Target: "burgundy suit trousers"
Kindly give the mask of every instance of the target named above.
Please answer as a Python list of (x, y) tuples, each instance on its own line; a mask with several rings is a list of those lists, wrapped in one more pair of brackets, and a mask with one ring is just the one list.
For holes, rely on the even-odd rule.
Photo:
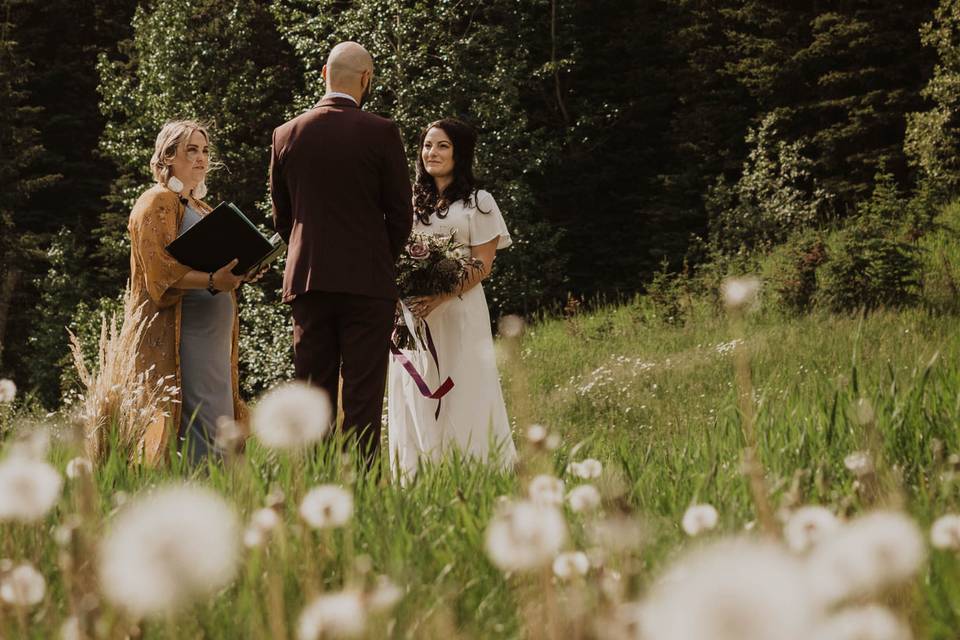
[(382, 410), (388, 368), (389, 348), (396, 301), (346, 293), (309, 291), (296, 296), (291, 303), (294, 329), (294, 360), (296, 377), (321, 387), (327, 392), (336, 412), (339, 377), (343, 379), (342, 397), (344, 416), (344, 431), (356, 438), (364, 457), (370, 465), (379, 452)]

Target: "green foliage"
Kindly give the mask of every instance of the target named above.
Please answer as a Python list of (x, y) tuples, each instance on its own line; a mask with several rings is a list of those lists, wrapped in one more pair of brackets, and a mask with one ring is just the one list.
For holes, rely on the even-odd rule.
[(279, 302), (279, 290), (268, 295), (263, 286), (245, 285), (239, 291), (240, 332), (239, 343), (239, 361), (241, 392), (247, 397), (253, 398), (277, 383), (292, 379), (294, 374), (292, 351), (293, 337), (289, 306)]
[(779, 307), (786, 312), (794, 314), (808, 311), (812, 308), (817, 290), (817, 270), (827, 259), (826, 246), (822, 232), (811, 229), (799, 232), (790, 237), (786, 242), (774, 249), (765, 261), (764, 277), (770, 290), (775, 296)]
[(803, 153), (803, 145), (800, 141), (789, 143), (778, 138), (776, 116), (768, 114), (757, 129), (749, 131), (746, 139), (751, 148), (740, 178), (734, 186), (728, 186), (721, 178), (708, 197), (706, 206), (711, 214), (710, 243), (722, 252), (731, 253), (744, 248), (748, 250), (763, 249), (782, 242), (794, 231), (811, 226), (824, 218), (830, 204), (830, 196), (811, 175), (811, 162)]
[(955, 202), (943, 209), (940, 215), (934, 220), (932, 229), (924, 235), (918, 242), (922, 264), (923, 279), (922, 286), (924, 304), (938, 312), (960, 312), (960, 203)]
[(817, 303), (833, 311), (851, 311), (863, 308), (869, 310), (884, 307), (909, 305), (917, 300), (919, 292), (921, 263), (916, 246), (902, 239), (904, 214), (908, 204), (898, 195), (892, 174), (880, 173), (877, 177), (873, 197), (861, 207), (858, 215), (828, 241), (827, 251), (828, 259), (817, 272), (818, 288)]

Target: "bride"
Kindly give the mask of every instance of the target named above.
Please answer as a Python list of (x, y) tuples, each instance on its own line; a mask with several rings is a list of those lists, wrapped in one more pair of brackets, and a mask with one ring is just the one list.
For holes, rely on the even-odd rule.
[(516, 463), (516, 454), (497, 372), (488, 307), (481, 282), (490, 274), (497, 250), (510, 246), (512, 241), (493, 195), (476, 187), (472, 167), (477, 135), (469, 125), (450, 117), (429, 124), (421, 136), (414, 189), (415, 233), (451, 235), (484, 265), (463, 284), (458, 295), (418, 297), (407, 301), (411, 314), (426, 321), (435, 346), (439, 367), (426, 349), (403, 352), (433, 389), (449, 376), (455, 385), (440, 401), (424, 397), (409, 374), (393, 360), (389, 369), (388, 438), (392, 468), (403, 480), (413, 477), (421, 460), (437, 461), (453, 450), (479, 460), (494, 460), (506, 469)]

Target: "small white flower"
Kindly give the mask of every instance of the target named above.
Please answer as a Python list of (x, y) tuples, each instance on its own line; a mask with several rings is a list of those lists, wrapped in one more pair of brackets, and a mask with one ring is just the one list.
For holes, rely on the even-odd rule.
[(9, 379), (4, 378), (0, 380), (0, 403), (7, 403), (11, 402), (15, 399), (17, 388), (14, 382)]
[(84, 457), (75, 457), (68, 462), (66, 468), (66, 474), (69, 479), (76, 479), (84, 475), (90, 475), (93, 471), (93, 466), (91, 461)]
[(374, 589), (367, 597), (367, 605), (371, 612), (378, 613), (385, 612), (393, 608), (402, 598), (404, 594), (403, 590), (398, 586), (387, 576), (380, 576)]
[(847, 455), (844, 459), (844, 466), (857, 477), (861, 477), (873, 472), (874, 468), (872, 459), (869, 453), (862, 451), (858, 451)]
[(532, 501), (539, 504), (550, 505), (561, 505), (564, 500), (564, 484), (562, 480), (553, 476), (545, 474), (541, 474), (534, 477), (531, 481), (528, 487), (529, 496)]
[(887, 587), (903, 583), (914, 575), (925, 558), (924, 540), (915, 523), (906, 515), (895, 512), (875, 512), (856, 519), (819, 543), (808, 558), (807, 566), (814, 591), (830, 604), (852, 597), (860, 597), (876, 593)]
[(819, 609), (804, 582), (800, 562), (779, 546), (769, 543), (744, 540), (734, 540), (717, 543), (682, 558), (654, 585), (641, 612), (642, 638), (667, 639), (753, 640), (794, 640), (810, 638), (810, 622), (818, 617)]
[(533, 424), (527, 428), (525, 434), (528, 441), (533, 444), (542, 444), (548, 435), (548, 431), (545, 426), (538, 424)]
[(560, 579), (567, 580), (575, 576), (583, 576), (588, 572), (590, 565), (588, 558), (584, 553), (580, 551), (569, 552), (558, 555), (553, 562), (553, 572)]
[(954, 514), (947, 514), (937, 519), (933, 524), (931, 528), (930, 535), (932, 546), (938, 549), (949, 550), (960, 550), (960, 515)]
[(740, 309), (751, 304), (756, 300), (761, 284), (759, 279), (751, 276), (736, 278), (728, 278), (722, 283), (721, 290), (723, 301), (725, 306), (730, 309)]
[(570, 491), (567, 497), (568, 504), (574, 512), (581, 513), (594, 510), (601, 504), (601, 497), (599, 491), (592, 485), (584, 484), (576, 487)]
[(63, 481), (59, 473), (49, 464), (35, 459), (17, 456), (11, 456), (0, 463), (0, 521), (13, 520), (24, 522), (34, 522), (44, 517), (53, 507), (59, 499)]
[(20, 607), (30, 607), (40, 603), (43, 599), (46, 587), (45, 579), (33, 566), (27, 563), (23, 563), (11, 570), (0, 583), (0, 599), (9, 604)]
[(718, 520), (718, 513), (712, 505), (706, 504), (698, 504), (690, 506), (686, 511), (682, 519), (682, 529), (690, 536), (697, 536), (716, 527)]
[(566, 521), (558, 509), (550, 505), (524, 501), (503, 507), (487, 526), (485, 546), (488, 555), (493, 563), (503, 571), (528, 570), (546, 565), (557, 555), (566, 540)]
[(319, 441), (331, 427), (331, 408), (330, 401), (322, 390), (301, 382), (292, 382), (275, 387), (262, 397), (254, 408), (251, 419), (253, 431), (267, 447), (282, 449), (295, 449)]
[(210, 594), (230, 583), (235, 573), (239, 551), (240, 534), (238, 518), (231, 507), (217, 494), (207, 489), (185, 485), (165, 488), (134, 501), (118, 514), (101, 546), (99, 570), (104, 596), (137, 617), (168, 613), (193, 599)]
[(366, 625), (366, 614), (361, 594), (355, 591), (345, 591), (337, 593), (325, 594), (317, 597), (305, 607), (300, 616), (297, 626), (297, 640), (315, 640), (331, 638), (348, 638), (359, 637), (364, 633)]
[(784, 535), (789, 548), (796, 553), (805, 553), (827, 536), (838, 530), (841, 526), (840, 522), (832, 512), (822, 506), (805, 506), (792, 513), (784, 527)]
[(813, 636), (818, 640), (911, 640), (912, 635), (908, 627), (887, 609), (878, 605), (868, 605), (858, 608), (844, 610), (830, 617), (818, 628)]
[(317, 529), (343, 527), (350, 520), (353, 514), (354, 507), (352, 494), (341, 487), (334, 485), (321, 485), (310, 490), (304, 497), (300, 506), (299, 512), (304, 521), (312, 527)]
[(588, 458), (580, 462), (574, 462), (568, 465), (568, 472), (577, 477), (584, 479), (594, 479), (600, 477), (602, 470), (602, 464), (597, 460), (592, 458)]

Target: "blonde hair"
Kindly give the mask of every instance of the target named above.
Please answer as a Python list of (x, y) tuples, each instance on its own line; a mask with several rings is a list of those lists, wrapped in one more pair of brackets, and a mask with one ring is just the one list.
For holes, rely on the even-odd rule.
[[(177, 154), (178, 149), (188, 141), (195, 131), (201, 132), (209, 143), (210, 138), (207, 130), (207, 126), (194, 120), (176, 120), (165, 123), (158, 135), (155, 144), (155, 149), (150, 161), (150, 167), (154, 178), (159, 184), (167, 185), (171, 175), (171, 164)], [(211, 160), (208, 172), (214, 168), (215, 164)]]

